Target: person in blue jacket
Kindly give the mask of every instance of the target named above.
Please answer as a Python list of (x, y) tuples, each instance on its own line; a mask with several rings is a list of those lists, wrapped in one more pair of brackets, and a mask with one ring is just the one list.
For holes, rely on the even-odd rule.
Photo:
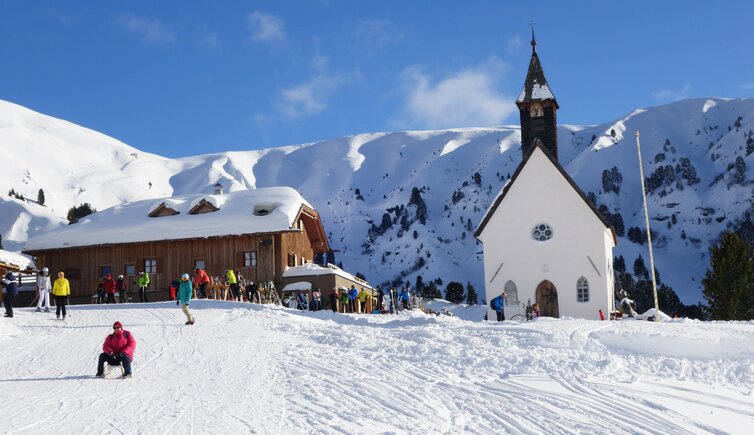
[(505, 302), (508, 295), (503, 291), (500, 295), (492, 299), (491, 303), (491, 307), (496, 311), (497, 317), (498, 322), (505, 320), (505, 312), (504, 314)]
[(6, 291), (3, 301), (5, 306), (6, 312), (5, 317), (13, 318), (13, 301), (18, 292), (17, 281), (15, 277), (12, 272), (8, 272), (5, 277), (2, 281), (3, 286), (5, 287)]
[(189, 310), (189, 306), (191, 298), (193, 291), (193, 287), (192, 283), (189, 279), (189, 275), (185, 273), (181, 275), (177, 298), (179, 302), (182, 306), (182, 311), (186, 316), (187, 320), (186, 325), (193, 325), (195, 321), (193, 316)]
[(355, 287), (355, 285), (352, 285), (350, 289), (348, 290), (349, 304), (349, 308), (351, 313), (356, 313), (356, 300), (358, 295), (358, 291)]
[(403, 306), (403, 310), (410, 309), (409, 304), (410, 295), (409, 292), (408, 288), (404, 287), (403, 286), (399, 297), (400, 297)]

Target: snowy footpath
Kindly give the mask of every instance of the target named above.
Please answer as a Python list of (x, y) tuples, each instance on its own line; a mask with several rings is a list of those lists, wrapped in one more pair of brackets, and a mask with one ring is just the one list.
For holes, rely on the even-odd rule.
[[(754, 425), (754, 322), (702, 322), (681, 320), (658, 323), (630, 320), (603, 322), (569, 319), (540, 319), (527, 323), (471, 322), (458, 317), (433, 317), (415, 312), (398, 315), (342, 315), (329, 312), (305, 313), (277, 307), (214, 301), (195, 301), (190, 305), (196, 317), (195, 326), (184, 326), (185, 318), (175, 303), (71, 306), (68, 320), (58, 322), (53, 315), (19, 307), (13, 319), (0, 318), (0, 433), (33, 434), (143, 433), (148, 434), (221, 433), (421, 433), (548, 433), (750, 433)], [(133, 379), (98, 379), (94, 376), (102, 342), (117, 319), (137, 338)]]

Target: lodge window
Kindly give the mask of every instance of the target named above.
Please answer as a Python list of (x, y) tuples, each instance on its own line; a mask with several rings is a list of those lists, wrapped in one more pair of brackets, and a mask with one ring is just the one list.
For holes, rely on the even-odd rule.
[(578, 279), (577, 284), (577, 302), (589, 302), (589, 287), (588, 282), (586, 278), (582, 276)]
[(145, 259), (144, 264), (144, 271), (149, 274), (150, 273), (157, 273), (157, 259), (153, 258), (149, 259)]
[(77, 269), (66, 269), (65, 268), (64, 273), (65, 278), (70, 279), (78, 279), (79, 277), (79, 270)]
[(295, 267), (297, 259), (295, 254), (291, 253), (289, 253), (288, 256), (288, 263), (287, 263), (289, 267)]
[(248, 252), (244, 252), (244, 267), (256, 267), (257, 265), (257, 252), (255, 251), (246, 251)]
[(125, 264), (124, 267), (124, 275), (127, 276), (135, 276), (136, 274), (136, 268), (135, 264)]
[(206, 270), (206, 263), (205, 259), (195, 259), (194, 262), (194, 268)]
[(100, 270), (101, 272), (100, 276), (103, 277), (105, 277), (112, 274), (112, 267), (109, 265), (105, 265), (107, 266), (101, 266)]

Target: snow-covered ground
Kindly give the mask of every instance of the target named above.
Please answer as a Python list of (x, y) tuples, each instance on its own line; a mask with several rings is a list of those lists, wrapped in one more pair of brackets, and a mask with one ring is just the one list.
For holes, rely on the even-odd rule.
[[(469, 322), (458, 317), (437, 317), (414, 312), (397, 315), (342, 315), (329, 312), (305, 313), (271, 306), (213, 301), (194, 301), (191, 305), (197, 320), (194, 326), (185, 326), (183, 314), (174, 303), (72, 306), (67, 321), (54, 320), (54, 315), (19, 307), (13, 319), (0, 318), (0, 433), (506, 433), (685, 433), (716, 432), (747, 433), (754, 424), (754, 322), (703, 322), (680, 320), (659, 323), (629, 320), (606, 322), (544, 318), (528, 323)], [(96, 362), (103, 340), (117, 319), (137, 338), (133, 379), (94, 379)]]

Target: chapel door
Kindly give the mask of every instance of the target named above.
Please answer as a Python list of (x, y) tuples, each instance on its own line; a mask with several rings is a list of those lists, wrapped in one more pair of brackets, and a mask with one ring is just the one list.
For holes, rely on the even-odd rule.
[(559, 312), (557, 291), (553, 283), (547, 280), (543, 280), (537, 287), (535, 296), (536, 300), (540, 307), (541, 315), (549, 317), (559, 318)]

